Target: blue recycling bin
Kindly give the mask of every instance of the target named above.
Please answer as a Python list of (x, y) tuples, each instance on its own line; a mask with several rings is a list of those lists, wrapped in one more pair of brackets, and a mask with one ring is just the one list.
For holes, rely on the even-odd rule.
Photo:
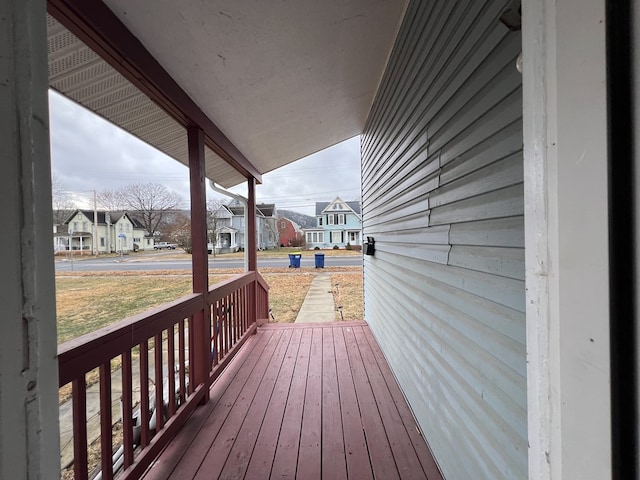
[(315, 268), (324, 268), (324, 253), (315, 253)]
[(291, 253), (293, 254), (289, 254), (289, 259), (290, 261), (289, 268), (300, 268), (300, 265), (301, 253)]

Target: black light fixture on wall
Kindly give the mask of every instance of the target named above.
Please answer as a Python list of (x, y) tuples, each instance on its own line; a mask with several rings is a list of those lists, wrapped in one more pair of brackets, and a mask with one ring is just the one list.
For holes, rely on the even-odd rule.
[(365, 249), (364, 253), (366, 254), (364, 255), (369, 255), (373, 256), (375, 253), (375, 241), (373, 237), (368, 236), (367, 239), (366, 243), (364, 245)]

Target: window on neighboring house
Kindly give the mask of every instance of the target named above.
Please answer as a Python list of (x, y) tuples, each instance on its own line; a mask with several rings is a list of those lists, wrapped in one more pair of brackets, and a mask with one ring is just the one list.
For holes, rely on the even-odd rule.
[(353, 243), (357, 242), (357, 232), (350, 232), (349, 236), (350, 238), (350, 242)]
[(332, 231), (331, 234), (331, 243), (341, 243), (341, 234), (344, 232), (338, 231)]
[(306, 237), (307, 235), (307, 243), (312, 243), (312, 234), (311, 232), (307, 232)]
[(338, 220), (337, 224), (340, 225), (344, 225), (345, 223), (345, 215), (343, 214), (338, 214)]
[(131, 229), (131, 225), (127, 223), (125, 226), (125, 229), (128, 233)]
[(73, 222), (73, 231), (75, 232), (79, 230), (79, 222)]
[(100, 246), (103, 247), (105, 246), (105, 241), (104, 237), (100, 237)]
[(146, 239), (146, 244), (149, 245), (150, 245), (150, 239)]
[(140, 238), (134, 238), (133, 241), (137, 243), (140, 243)]
[(329, 214), (328, 216), (327, 214), (328, 225), (334, 225), (334, 216), (333, 214)]
[(88, 222), (84, 221), (82, 223), (82, 231), (88, 231)]
[(318, 218), (318, 226), (323, 226), (323, 217), (321, 216), (319, 217)]
[(324, 232), (318, 232), (318, 243), (324, 243)]
[(121, 222), (118, 226), (118, 228), (119, 232), (123, 232), (123, 225)]
[(284, 221), (282, 222), (281, 223), (281, 228), (284, 229), (286, 228), (286, 225)]

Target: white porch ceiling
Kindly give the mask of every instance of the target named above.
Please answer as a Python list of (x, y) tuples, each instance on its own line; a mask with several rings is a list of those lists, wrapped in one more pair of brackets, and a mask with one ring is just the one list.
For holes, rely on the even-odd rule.
[[(200, 108), (224, 133), (262, 174), (358, 134), (362, 131), (406, 7), (406, 0), (369, 0), (225, 1), (175, 0), (153, 1), (105, 0), (105, 4), (136, 37)], [(49, 61), (51, 86), (178, 160), (187, 164), (186, 135), (183, 128), (55, 21), (49, 21)], [(212, 151), (207, 150), (207, 176), (228, 187), (244, 181), (244, 177), (228, 165)]]

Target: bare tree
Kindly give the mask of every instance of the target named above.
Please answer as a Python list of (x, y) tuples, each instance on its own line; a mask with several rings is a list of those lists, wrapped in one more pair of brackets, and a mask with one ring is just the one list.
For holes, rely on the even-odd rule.
[(207, 234), (208, 242), (213, 244), (212, 252), (215, 256), (216, 253), (215, 248), (217, 241), (217, 236), (219, 232), (221, 227), (221, 223), (218, 218), (216, 214), (223, 204), (220, 200), (216, 200), (212, 199), (207, 202)]
[(127, 208), (123, 193), (122, 192), (123, 189), (119, 189), (117, 190), (104, 190), (97, 193), (97, 200), (98, 206), (102, 209), (106, 211), (113, 211), (126, 210)]
[(61, 180), (53, 174), (52, 179), (52, 197), (53, 223), (60, 226), (75, 207), (71, 194), (66, 190)]
[(122, 205), (128, 210), (134, 212), (150, 235), (155, 235), (168, 212), (176, 209), (182, 201), (182, 198), (177, 194), (168, 190), (164, 185), (153, 183), (136, 183), (124, 187), (117, 191), (117, 197), (122, 198)]

